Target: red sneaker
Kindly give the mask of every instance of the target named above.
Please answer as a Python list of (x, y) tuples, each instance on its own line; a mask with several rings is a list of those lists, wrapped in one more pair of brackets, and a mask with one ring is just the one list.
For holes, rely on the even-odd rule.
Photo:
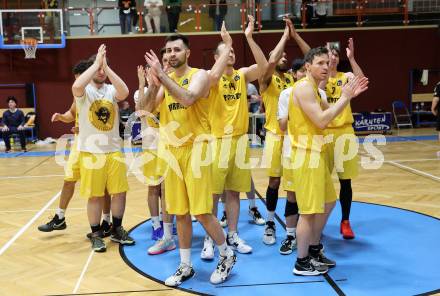
[(351, 228), (349, 220), (343, 220), (341, 223), (340, 228), (340, 232), (342, 235), (344, 239), (354, 239), (355, 236), (354, 233)]

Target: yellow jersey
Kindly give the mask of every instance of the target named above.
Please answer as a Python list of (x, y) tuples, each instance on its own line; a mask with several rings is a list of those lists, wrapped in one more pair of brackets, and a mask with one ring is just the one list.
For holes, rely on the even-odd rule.
[[(326, 92), (328, 103), (331, 105), (333, 105), (338, 101), (342, 94), (342, 88), (348, 81), (347, 76), (342, 72), (337, 72), (336, 77), (329, 77), (325, 90)], [(350, 104), (348, 104), (340, 114), (333, 120), (332, 120), (328, 126), (330, 128), (335, 128), (343, 126), (349, 124), (351, 125), (354, 121)]]
[[(164, 99), (159, 107), (161, 131), (161, 140), (163, 140), (166, 145), (179, 146), (187, 146), (192, 144), (198, 135), (210, 133), (209, 122), (209, 108), (210, 110), (209, 98), (199, 98), (193, 105), (186, 107), (176, 101), (166, 88), (165, 89)], [(176, 76), (174, 71), (168, 75), (181, 87), (187, 89), (190, 83), (192, 76), (200, 69), (192, 68), (186, 74), (180, 77)], [(179, 125), (176, 129), (167, 127), (171, 122), (175, 122)], [(187, 139), (183, 142), (182, 144), (183, 139)]]
[[(319, 128), (311, 121), (307, 115), (294, 101), (294, 92), (297, 87), (302, 85), (304, 80), (312, 84), (315, 92), (315, 98), (319, 105), (322, 105), (322, 100), (319, 93), (317, 85), (306, 77), (295, 83), (289, 99), (288, 124), (288, 134), (290, 138), (292, 147), (297, 148), (316, 151), (320, 152), (324, 151), (325, 147), (323, 143), (325, 131)], [(301, 99), (296, 97), (297, 101)]]
[(217, 85), (211, 88), (210, 95), (212, 105), (210, 117), (210, 122), (212, 133), (215, 137), (220, 138), (225, 135), (236, 136), (242, 135), (248, 133), (249, 118), (247, 98), (247, 89), (246, 80), (243, 74), (239, 70), (234, 70), (231, 76), (223, 74)]
[(285, 134), (280, 129), (277, 118), (278, 104), (279, 96), (282, 91), (287, 88), (293, 86), (294, 80), (291, 75), (283, 72), (281, 77), (277, 75), (272, 75), (271, 80), (267, 88), (261, 94), (265, 108), (266, 121), (264, 126), (266, 130), (281, 136)]

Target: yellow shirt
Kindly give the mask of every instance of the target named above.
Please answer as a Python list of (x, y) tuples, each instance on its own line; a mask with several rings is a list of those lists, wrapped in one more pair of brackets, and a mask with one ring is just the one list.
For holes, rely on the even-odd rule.
[[(333, 105), (338, 101), (342, 94), (342, 87), (346, 84), (348, 80), (346, 75), (342, 72), (337, 72), (336, 77), (330, 77), (327, 84), (325, 89), (327, 96), (328, 104)], [(347, 124), (351, 125), (354, 121), (350, 104), (348, 104), (344, 109), (328, 126), (330, 128), (334, 128), (343, 126)]]
[[(290, 138), (292, 147), (297, 148), (321, 152), (325, 150), (325, 145), (322, 145), (325, 134), (324, 130), (318, 128), (309, 118), (306, 114), (294, 101), (294, 91), (298, 86), (303, 84), (303, 81), (307, 81), (313, 85), (315, 92), (316, 101), (321, 105), (322, 100), (319, 93), (317, 85), (306, 77), (295, 83), (289, 99), (288, 124), (288, 134)], [(296, 97), (297, 101), (301, 99)]]
[(244, 75), (239, 70), (234, 70), (232, 75), (230, 76), (223, 74), (217, 85), (211, 88), (210, 96), (212, 104), (210, 118), (210, 122), (212, 133), (215, 137), (220, 138), (224, 135), (239, 136), (247, 133), (248, 131), (249, 120), (247, 98), (247, 87)]
[(287, 88), (293, 86), (294, 81), (293, 77), (289, 74), (283, 73), (281, 77), (276, 75), (272, 75), (271, 80), (268, 86), (265, 91), (261, 93), (263, 101), (265, 108), (266, 122), (264, 127), (269, 131), (281, 136), (285, 134), (280, 130), (277, 118), (278, 104), (279, 96), (282, 91)]
[[(199, 98), (193, 105), (186, 107), (176, 101), (165, 87), (165, 96), (163, 101), (159, 107), (160, 112), (161, 138), (166, 145), (181, 146), (191, 145), (198, 135), (210, 133), (209, 123), (208, 121), (210, 104), (208, 98)], [(177, 77), (174, 72), (169, 75), (178, 85), (186, 89), (188, 88), (192, 77), (199, 69), (195, 68), (191, 68), (186, 74), (180, 77)], [(175, 121), (179, 126), (175, 130), (171, 131), (168, 124)], [(185, 137), (186, 141), (182, 142)]]

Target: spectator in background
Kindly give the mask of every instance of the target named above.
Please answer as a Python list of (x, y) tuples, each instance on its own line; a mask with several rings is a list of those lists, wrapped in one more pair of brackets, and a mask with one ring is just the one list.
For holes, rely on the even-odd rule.
[(327, 16), (327, 1), (325, 0), (317, 0), (316, 6), (315, 13), (317, 17), (317, 24), (319, 27), (323, 27), (325, 25)]
[(25, 118), (23, 112), (17, 108), (17, 100), (13, 95), (7, 98), (8, 109), (3, 114), (2, 122), (3, 120), (2, 134), (6, 149), (5, 151), (6, 153), (10, 152), (11, 148), (10, 141), (10, 136), (13, 134), (17, 134), (19, 135), (22, 152), (26, 152), (26, 142), (24, 126), (25, 122)]
[(121, 138), (124, 138), (124, 133), (127, 123), (128, 120), (133, 111), (130, 107), (130, 105), (128, 101), (123, 101), (119, 110), (120, 124), (120, 134)]
[(182, 0), (165, 0), (165, 3), (167, 14), (169, 26), (169, 32), (174, 33), (177, 29), (180, 14), (181, 10)]
[(227, 4), (226, 0), (210, 0), (209, 12), (209, 16), (214, 20), (214, 26), (216, 31), (220, 31), (221, 29), (222, 23), (227, 13)]
[[(440, 102), (439, 104), (440, 96), (440, 82), (438, 82), (434, 89), (433, 99), (432, 103), (431, 108), (432, 113), (436, 116), (437, 120), (436, 130), (438, 131), (438, 139), (440, 142)], [(440, 157), (440, 151), (438, 151), (437, 154), (438, 157)]]
[(153, 20), (154, 24), (154, 33), (160, 33), (160, 24), (161, 10), (163, 5), (163, 1), (161, 0), (145, 0), (144, 3), (144, 7), (145, 5), (147, 11), (145, 16), (145, 20), (148, 34), (149, 33), (153, 33), (153, 29), (151, 24), (151, 20)]
[(132, 19), (133, 13), (136, 8), (136, 4), (135, 0), (118, 0), (119, 14), (121, 29), (121, 33), (123, 34), (127, 34), (132, 32)]
[(262, 101), (257, 89), (254, 84), (250, 83), (248, 83), (247, 88), (248, 104), (250, 113), (258, 113), (258, 112), (260, 108), (261, 101)]

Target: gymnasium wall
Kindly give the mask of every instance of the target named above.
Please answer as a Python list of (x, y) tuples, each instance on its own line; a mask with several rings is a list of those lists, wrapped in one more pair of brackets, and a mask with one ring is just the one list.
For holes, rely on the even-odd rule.
[[(68, 39), (66, 49), (42, 49), (37, 51), (37, 60), (24, 60), (24, 52), (16, 50), (0, 50), (0, 84), (34, 82), (36, 86), (39, 137), (56, 137), (69, 132), (70, 126), (60, 123), (50, 124), (51, 113), (66, 111), (72, 102), (71, 85), (74, 79), (70, 69), (79, 60), (94, 54), (101, 43), (106, 43), (110, 65), (126, 82), (130, 90), (130, 102), (133, 107), (132, 95), (137, 87), (136, 65), (144, 64), (143, 54), (148, 48), (158, 52), (164, 43), (164, 36), (125, 36), (112, 38), (96, 38)], [(425, 28), (403, 29), (383, 29), (328, 31), (311, 31), (301, 32), (301, 36), (313, 47), (329, 41), (339, 41), (344, 48), (349, 37), (354, 37), (356, 59), (370, 79), (370, 88), (367, 93), (354, 100), (352, 106), (354, 111), (372, 111), (378, 108), (390, 110), (392, 101), (398, 99), (409, 103), (408, 91), (409, 87), (409, 73), (410, 69), (440, 68), (440, 40), (437, 28)], [(218, 35), (190, 35), (191, 49), (190, 65), (209, 69), (213, 63), (212, 51), (220, 39)], [(248, 65), (254, 62), (243, 34), (232, 34), (237, 58), (237, 67)], [(281, 36), (281, 32), (268, 32), (255, 35), (255, 39), (266, 54), (275, 46)], [(300, 56), (300, 49), (290, 40), (287, 47), (289, 59)], [(344, 49), (341, 53), (341, 66), (347, 65)], [(0, 108), (4, 106), (4, 99), (0, 98)], [(430, 84), (434, 85), (435, 81), (430, 78)]]

